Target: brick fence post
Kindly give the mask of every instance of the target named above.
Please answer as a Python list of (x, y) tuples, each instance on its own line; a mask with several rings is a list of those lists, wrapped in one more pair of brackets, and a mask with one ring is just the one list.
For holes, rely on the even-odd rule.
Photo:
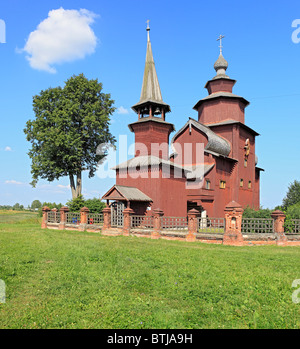
[(67, 212), (69, 212), (69, 208), (65, 206), (63, 206), (62, 208), (61, 206), (60, 213), (60, 217), (59, 230), (64, 230), (65, 228), (65, 227), (67, 220)]
[(274, 232), (276, 236), (276, 241), (277, 245), (285, 245), (287, 241), (288, 240), (286, 235), (284, 233), (284, 224), (286, 216), (283, 212), (279, 210), (275, 210), (271, 215), (274, 221)]
[(226, 245), (240, 246), (244, 245), (244, 241), (243, 236), (241, 230), (243, 209), (241, 205), (234, 201), (231, 201), (225, 208), (225, 231), (223, 237), (223, 244)]
[(103, 211), (103, 223), (102, 232), (111, 228), (111, 208), (108, 206), (107, 206), (103, 209), (102, 213)]
[(85, 231), (87, 226), (88, 221), (88, 217), (89, 209), (86, 207), (82, 207), (80, 210), (80, 221), (79, 230), (81, 231)]
[(164, 212), (160, 209), (155, 209), (153, 212), (153, 230), (151, 233), (151, 239), (159, 239), (161, 235), (160, 232), (161, 234), (162, 225), (161, 218), (164, 214)]
[(195, 209), (192, 209), (188, 211), (188, 233), (186, 237), (186, 241), (196, 241), (196, 235), (198, 231), (198, 218), (200, 214), (200, 212), (199, 211)]
[(131, 223), (131, 216), (134, 212), (131, 208), (127, 208), (123, 210), (123, 219), (124, 219), (123, 223), (123, 227), (122, 232), (124, 236), (128, 236), (130, 235)]
[(50, 210), (50, 208), (46, 206), (45, 205), (42, 209), (42, 222), (41, 227), (42, 229), (46, 229), (47, 227), (48, 217), (48, 213)]

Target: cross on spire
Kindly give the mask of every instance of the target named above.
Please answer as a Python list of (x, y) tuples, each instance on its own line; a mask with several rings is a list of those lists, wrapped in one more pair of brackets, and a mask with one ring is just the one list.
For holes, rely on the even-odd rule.
[(150, 41), (150, 34), (149, 36), (150, 29), (149, 24), (150, 20), (149, 19), (146, 21), (147, 25), (147, 29), (146, 27), (147, 33), (147, 40)]
[(220, 54), (222, 54), (222, 46), (223, 48), (222, 43), (222, 39), (226, 36), (220, 35), (217, 40), (218, 41), (220, 41), (220, 45), (219, 46), (220, 50)]

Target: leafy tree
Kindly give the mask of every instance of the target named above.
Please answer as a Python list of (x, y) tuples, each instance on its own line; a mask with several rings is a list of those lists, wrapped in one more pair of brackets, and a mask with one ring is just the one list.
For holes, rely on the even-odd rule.
[(33, 180), (31, 184), (35, 186), (39, 178), (51, 181), (56, 180), (63, 176), (69, 177), (73, 200), (82, 194), (82, 171), (88, 170), (89, 177), (93, 177), (97, 169), (97, 163), (108, 153), (104, 150), (103, 155), (96, 154), (97, 147), (101, 144), (115, 144), (115, 137), (109, 132), (110, 117), (115, 110), (113, 106), (114, 101), (110, 99), (110, 94), (102, 93), (102, 84), (95, 80), (89, 80), (82, 73), (67, 80), (64, 87), (50, 88), (33, 97), (33, 108), (36, 118), (27, 122), (24, 130), (27, 140), (33, 145), (28, 153), (32, 161), (31, 170)]
[(82, 195), (79, 196), (67, 202), (66, 204), (68, 207), (70, 212), (79, 212), (81, 208), (85, 206), (85, 201)]
[(40, 209), (42, 207), (42, 203), (38, 200), (34, 200), (32, 203), (30, 208), (33, 209)]
[(55, 202), (53, 203), (47, 202), (43, 202), (41, 208), (39, 208), (39, 215), (42, 216), (42, 208), (45, 206), (49, 207), (52, 211), (53, 208), (56, 208), (59, 212), (60, 210), (60, 209), (63, 205), (61, 203), (57, 204)]
[(260, 208), (259, 210), (256, 210), (248, 206), (244, 209), (243, 216), (245, 218), (271, 218), (271, 214), (273, 211), (274, 210)]
[(12, 209), (15, 210), (20, 210), (21, 209), (21, 205), (18, 203), (17, 203), (13, 205)]
[(284, 199), (283, 200), (282, 206), (286, 209), (290, 206), (291, 206), (300, 202), (300, 181), (294, 180), (294, 182), (289, 185), (287, 193)]
[(100, 199), (94, 198), (93, 199), (89, 199), (85, 201), (84, 206), (87, 206), (85, 207), (89, 208), (90, 213), (101, 213), (103, 209), (106, 206), (104, 202), (103, 203)]
[(286, 211), (286, 215), (287, 214), (288, 216), (289, 214), (292, 219), (300, 219), (300, 202), (298, 202), (298, 203), (288, 207)]

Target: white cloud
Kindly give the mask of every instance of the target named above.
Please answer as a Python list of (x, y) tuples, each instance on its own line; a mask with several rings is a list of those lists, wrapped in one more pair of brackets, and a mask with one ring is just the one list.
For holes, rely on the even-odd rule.
[(70, 185), (64, 185), (58, 184), (57, 187), (63, 189), (70, 189)]
[(6, 146), (4, 150), (9, 152), (12, 151), (12, 148), (8, 146)]
[(125, 108), (122, 106), (120, 106), (117, 110), (117, 114), (129, 114), (129, 110)]
[(61, 9), (52, 10), (48, 13), (48, 17), (41, 22), (35, 31), (31, 32), (23, 49), (28, 55), (26, 56), (32, 68), (39, 70), (43, 70), (54, 74), (56, 70), (52, 65), (66, 62), (70, 62), (79, 59), (83, 59), (85, 56), (94, 52), (97, 42), (97, 38), (90, 26), (94, 21), (94, 19), (97, 15), (92, 12), (85, 9), (75, 10), (67, 10), (60, 8)]
[(26, 183), (19, 182), (15, 180), (6, 180), (5, 183), (6, 184), (21, 185), (26, 185)]

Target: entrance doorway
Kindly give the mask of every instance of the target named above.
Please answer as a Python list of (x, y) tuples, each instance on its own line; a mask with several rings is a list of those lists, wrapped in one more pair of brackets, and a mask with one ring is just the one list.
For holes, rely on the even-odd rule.
[(111, 209), (111, 226), (114, 227), (123, 227), (123, 213), (125, 206), (124, 202), (120, 201), (115, 201), (110, 205)]

